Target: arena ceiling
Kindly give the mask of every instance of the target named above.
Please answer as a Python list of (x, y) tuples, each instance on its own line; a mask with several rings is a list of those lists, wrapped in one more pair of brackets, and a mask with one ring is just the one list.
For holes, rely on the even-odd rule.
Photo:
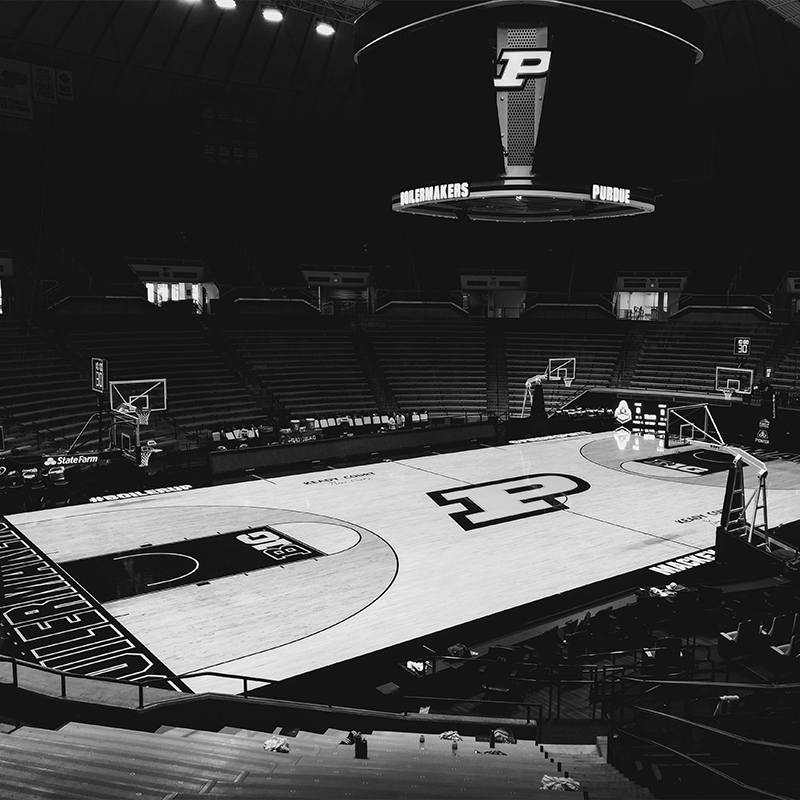
[[(296, 260), (354, 261), (364, 257), (363, 246), (370, 239), (369, 263), (403, 257), (424, 268), (419, 242), (439, 260), (454, 253), (472, 268), (496, 245), (481, 244), (449, 226), (442, 242), (428, 246), (442, 229), (425, 220), (397, 221), (383, 198), (375, 166), (385, 155), (372, 137), (353, 53), (353, 20), (376, 0), (284, 0), (284, 22), (272, 26), (261, 17), (262, 0), (238, 0), (235, 10), (221, 10), (213, 0), (1, 0), (0, 5), (0, 56), (73, 71), (76, 102), (61, 122), (62, 150), (51, 147), (46, 163), (72, 159), (70, 148), (87, 159), (85, 171), (64, 167), (70, 185), (85, 184), (101, 218), (107, 212), (99, 203), (115, 188), (105, 170), (115, 144), (106, 140), (118, 133), (130, 178), (148, 159), (133, 152), (148, 135), (172, 138), (168, 147), (179, 148), (181, 137), (203, 135), (197, 107), (210, 100), (257, 106), (263, 139), (271, 148), (269, 169), (260, 169), (273, 204), (261, 197), (241, 204), (261, 215), (274, 214), (276, 223), (270, 241), (283, 256), (297, 249)], [(674, 146), (674, 187), (651, 219), (604, 223), (581, 236), (589, 248), (608, 250), (609, 269), (638, 267), (638, 252), (650, 247), (654, 263), (678, 269), (699, 269), (722, 260), (729, 272), (758, 249), (770, 252), (772, 261), (798, 250), (793, 232), (798, 210), (794, 186), (800, 178), (800, 105), (796, 100), (800, 76), (800, 0), (684, 0), (705, 18), (705, 54), (688, 98), (684, 127)], [(279, 219), (279, 203), (310, 223), (336, 231), (344, 246), (327, 256), (318, 246), (320, 237), (289, 235), (286, 221)], [(547, 231), (550, 266), (558, 270), (575, 261), (573, 233)], [(337, 192), (321, 204), (305, 187), (310, 177), (324, 176)], [(339, 26), (335, 35), (324, 39), (314, 31), (317, 16), (329, 17)], [(508, 251), (527, 247), (521, 232), (506, 232)], [(136, 138), (124, 140), (124, 128), (136, 129)], [(53, 200), (70, 202), (66, 189)], [(91, 126), (106, 124), (102, 138)], [(94, 155), (84, 142), (96, 142)], [(304, 243), (314, 251), (301, 255)], [(78, 107), (87, 113), (78, 121)], [(136, 216), (140, 228), (148, 221)]]
[[(287, 103), (297, 114), (321, 104), (348, 106), (348, 99), (361, 96), (353, 56), (352, 22), (380, 0), (282, 0), (286, 18), (279, 24), (266, 23), (260, 13), (265, 0), (237, 0), (235, 9), (223, 10), (212, 0), (4, 0), (0, 5), (0, 53), (64, 68), (64, 60), (84, 71), (84, 90), (93, 94), (101, 92), (135, 103), (146, 95), (147, 104), (170, 103), (190, 80), (230, 92), (240, 87), (275, 95), (276, 104)], [(800, 28), (800, 0), (758, 0), (776, 18)], [(321, 16), (338, 24), (337, 34), (326, 39), (315, 34), (315, 21)], [(746, 5), (740, 0), (683, 0), (687, 5), (700, 10), (722, 5)]]
[[(373, 0), (291, 0), (283, 3), (286, 18), (279, 24), (269, 24), (261, 17), (262, 0), (238, 0), (235, 9), (221, 10), (213, 0), (4, 0), (0, 5), (0, 52), (7, 57), (66, 68), (80, 73), (79, 83), (87, 95), (137, 106), (159, 107), (179, 100), (183, 92), (194, 91), (198, 83), (215, 95), (258, 92), (269, 103), (270, 113), (282, 117), (290, 114), (302, 119), (357, 111), (361, 96), (353, 55), (352, 24), (356, 17), (372, 4)], [(335, 22), (337, 33), (326, 39), (315, 33), (315, 22), (320, 16)]]

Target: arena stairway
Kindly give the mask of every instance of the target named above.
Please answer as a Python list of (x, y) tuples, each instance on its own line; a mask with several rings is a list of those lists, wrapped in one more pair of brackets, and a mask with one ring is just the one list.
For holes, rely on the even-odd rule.
[(629, 781), (606, 763), (595, 745), (550, 748), (527, 741), (496, 746), (506, 755), (488, 755), (489, 743), (464, 736), (453, 755), (452, 741), (429, 735), (421, 743), (419, 734), (378, 731), (367, 733), (368, 758), (355, 758), (355, 746), (342, 743), (347, 732), (330, 729), (322, 733), (288, 730), (288, 754), (264, 750), (264, 741), (286, 729), (269, 732), (227, 728), (214, 732), (165, 726), (154, 733), (70, 722), (57, 731), (24, 727), (0, 738), (0, 785), (5, 798), (137, 798), (159, 800), (199, 800), (203, 797), (230, 798), (300, 797), (311, 798), (473, 798), (550, 796), (540, 788), (543, 775), (576, 779), (585, 798), (651, 798), (650, 792)]

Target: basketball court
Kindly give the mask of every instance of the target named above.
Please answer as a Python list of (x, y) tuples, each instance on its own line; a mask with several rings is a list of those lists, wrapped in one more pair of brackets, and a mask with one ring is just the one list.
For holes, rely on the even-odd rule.
[[(40, 662), (84, 674), (137, 677), (116, 668), (122, 639), (129, 654), (138, 648), (174, 674), (209, 671), (280, 680), (713, 547), (724, 495), (728, 454), (697, 446), (665, 450), (659, 440), (622, 431), (571, 435), (517, 444), (267, 479), (10, 515), (3, 548), (31, 548), (17, 577), (6, 571), (6, 617)], [(775, 459), (769, 473), (769, 521), (772, 526), (795, 519), (800, 504), (800, 463)], [(184, 680), (193, 691), (241, 692), (241, 682), (214, 675)], [(752, 485), (755, 470), (747, 465), (744, 479)], [(670, 580), (653, 574), (655, 585)]]

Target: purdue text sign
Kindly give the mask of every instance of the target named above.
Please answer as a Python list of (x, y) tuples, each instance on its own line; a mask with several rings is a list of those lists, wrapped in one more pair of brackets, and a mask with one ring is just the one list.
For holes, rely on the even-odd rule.
[(621, 203), (626, 205), (630, 203), (630, 188), (625, 188), (608, 186), (593, 184), (591, 192), (591, 199), (607, 202)]

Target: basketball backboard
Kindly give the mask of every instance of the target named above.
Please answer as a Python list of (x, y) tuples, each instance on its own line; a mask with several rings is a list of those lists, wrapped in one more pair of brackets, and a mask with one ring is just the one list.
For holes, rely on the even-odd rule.
[(560, 380), (572, 382), (575, 378), (575, 368), (578, 362), (573, 358), (547, 358), (547, 377), (552, 381)]
[(678, 406), (667, 409), (667, 422), (663, 440), (665, 448), (678, 447), (693, 443), (705, 445), (711, 447), (720, 447), (725, 446), (725, 442), (707, 404), (694, 404), (696, 405)]
[(566, 386), (570, 386), (575, 377), (576, 371), (576, 358), (570, 357), (568, 358), (549, 358), (548, 361), (547, 375), (549, 380), (563, 380)]
[(167, 409), (167, 387), (165, 378), (125, 381), (109, 381), (110, 406), (112, 410), (123, 411), (131, 407), (156, 411), (163, 411)]
[(754, 373), (752, 369), (717, 366), (715, 372), (715, 389), (725, 394), (726, 398), (734, 394), (741, 395), (748, 395), (752, 393)]

